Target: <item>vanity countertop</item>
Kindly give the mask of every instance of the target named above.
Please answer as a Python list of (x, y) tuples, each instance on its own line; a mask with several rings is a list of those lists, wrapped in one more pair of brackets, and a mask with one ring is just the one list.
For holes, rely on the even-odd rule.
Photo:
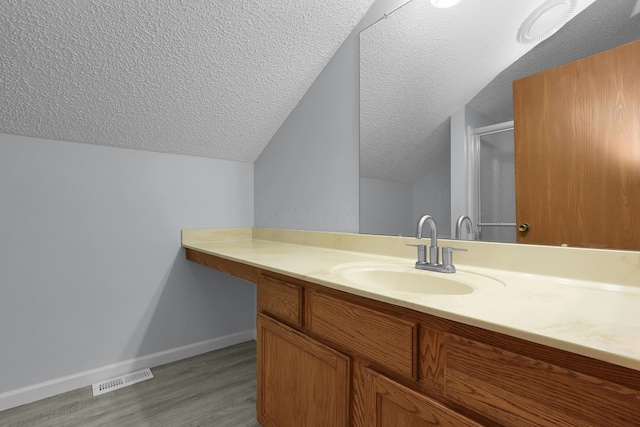
[(505, 285), (461, 295), (414, 294), (359, 286), (331, 272), (336, 266), (347, 263), (374, 262), (413, 265), (415, 261), (415, 249), (405, 244), (429, 243), (428, 239), (418, 241), (414, 238), (255, 228), (182, 230), (182, 246), (202, 252), (366, 297), (594, 358), (640, 371), (640, 252), (551, 247), (480, 242), (439, 240), (439, 245), (461, 247), (468, 252), (454, 252), (454, 263), (461, 273), (469, 272), (497, 279)]

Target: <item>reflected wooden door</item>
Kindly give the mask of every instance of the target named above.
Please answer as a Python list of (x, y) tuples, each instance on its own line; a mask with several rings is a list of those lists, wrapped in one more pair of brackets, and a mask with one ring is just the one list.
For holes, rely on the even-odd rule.
[(528, 231), (518, 231), (518, 242), (523, 243), (640, 250), (640, 40), (574, 62), (515, 81), (513, 85), (514, 99), (516, 198), (516, 219), (518, 225), (529, 224)]

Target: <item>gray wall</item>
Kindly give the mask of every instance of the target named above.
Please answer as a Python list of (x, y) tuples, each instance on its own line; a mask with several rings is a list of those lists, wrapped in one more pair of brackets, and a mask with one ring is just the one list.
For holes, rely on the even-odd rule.
[[(413, 197), (412, 208), (412, 235), (415, 234), (417, 222), (420, 217), (425, 214), (431, 215), (437, 221), (437, 232), (439, 238), (447, 238), (451, 236), (449, 232), (450, 228), (450, 213), (451, 199), (450, 168), (447, 163), (442, 163), (436, 167), (427, 171), (423, 177), (412, 186)], [(424, 229), (424, 235), (430, 237), (431, 233), (428, 229)]]
[(377, 0), (331, 60), (315, 82), (255, 162), (255, 226), (266, 227), (328, 231), (358, 232), (359, 226), (359, 32), (408, 0)]
[[(430, 214), (436, 220), (438, 228), (438, 237), (449, 238), (450, 223), (450, 185), (449, 166), (446, 162), (427, 171), (421, 179), (413, 184), (360, 177), (360, 233), (372, 234), (414, 236), (416, 232), (416, 225), (419, 218), (426, 213)], [(425, 229), (425, 236), (430, 236), (430, 232)]]
[(244, 227), (255, 226), (358, 232), (359, 143), (359, 79), (358, 32), (407, 1), (378, 0), (322, 73), (253, 166), (249, 164), (4, 135), (0, 135), (0, 339), (3, 354), (0, 366), (0, 399), (18, 389), (155, 353), (255, 330), (255, 293), (253, 285), (186, 261), (180, 245), (181, 228)]
[(413, 197), (412, 184), (387, 180), (360, 177), (360, 233), (384, 235), (407, 236), (415, 234), (415, 226), (413, 218)]
[(0, 135), (0, 398), (4, 392), (142, 356), (255, 329), (255, 294), (253, 285), (185, 260), (180, 242), (182, 228), (249, 227), (253, 225), (253, 164), (130, 150), (6, 135)]

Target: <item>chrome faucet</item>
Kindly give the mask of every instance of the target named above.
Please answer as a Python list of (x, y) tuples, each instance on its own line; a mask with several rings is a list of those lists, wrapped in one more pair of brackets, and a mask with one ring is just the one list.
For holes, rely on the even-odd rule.
[(415, 265), (416, 268), (421, 269), (445, 273), (454, 273), (456, 270), (452, 262), (452, 251), (455, 250), (467, 251), (463, 249), (448, 247), (442, 247), (443, 257), (443, 263), (439, 264), (439, 251), (437, 233), (437, 225), (435, 219), (429, 215), (423, 215), (419, 220), (417, 225), (416, 236), (417, 239), (422, 239), (423, 235), (423, 227), (426, 222), (430, 228), (431, 234), (431, 243), (429, 249), (429, 260), (426, 259), (426, 245), (406, 244), (409, 246), (416, 246), (418, 251), (418, 260)]
[(462, 231), (462, 227), (465, 222), (467, 222), (467, 232), (469, 233), (473, 233), (474, 231), (472, 222), (469, 216), (465, 215), (461, 215), (458, 219), (456, 225), (455, 236), (456, 240), (457, 240), (461, 239)]
[(423, 229), (425, 221), (429, 226), (431, 234), (431, 244), (429, 250), (429, 260), (427, 264), (439, 264), (439, 252), (437, 234), (437, 225), (435, 220), (432, 216), (428, 215), (423, 215), (419, 220), (417, 225), (416, 238), (420, 240), (423, 236)]

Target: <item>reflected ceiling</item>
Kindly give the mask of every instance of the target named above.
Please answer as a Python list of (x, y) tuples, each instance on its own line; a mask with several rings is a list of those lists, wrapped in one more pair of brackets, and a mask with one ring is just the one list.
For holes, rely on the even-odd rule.
[(598, 0), (568, 23), (557, 34), (541, 43), (501, 73), (469, 102), (468, 106), (494, 120), (496, 123), (513, 120), (512, 81), (529, 75), (570, 62), (640, 39), (640, 0), (619, 0), (615, 2), (608, 0)]
[[(449, 116), (471, 100), (473, 108), (492, 117), (494, 110), (504, 109), (505, 102), (511, 105), (511, 82), (513, 74), (499, 74), (527, 53), (527, 65), (519, 65), (518, 73), (523, 67), (541, 70), (569, 61), (571, 56), (551, 48), (531, 51), (534, 45), (520, 45), (516, 39), (519, 26), (531, 12), (542, 4), (542, 0), (513, 1), (507, 0), (465, 1), (450, 9), (436, 9), (429, 2), (414, 0), (361, 33), (361, 176), (412, 183), (420, 179), (428, 169), (449, 161)], [(582, 44), (593, 47), (588, 41), (593, 35), (592, 24), (571, 29), (570, 37), (584, 40)], [(540, 44), (564, 43), (562, 36), (574, 21), (570, 21), (554, 35)], [(587, 8), (594, 0), (577, 0), (575, 14)], [(496, 114), (496, 122), (512, 120), (512, 113)], [(508, 85), (491, 83), (496, 76), (508, 81)], [(600, 0), (601, 8), (612, 7), (610, 0)], [(632, 11), (626, 10), (627, 21)], [(582, 51), (575, 56), (589, 54)]]

